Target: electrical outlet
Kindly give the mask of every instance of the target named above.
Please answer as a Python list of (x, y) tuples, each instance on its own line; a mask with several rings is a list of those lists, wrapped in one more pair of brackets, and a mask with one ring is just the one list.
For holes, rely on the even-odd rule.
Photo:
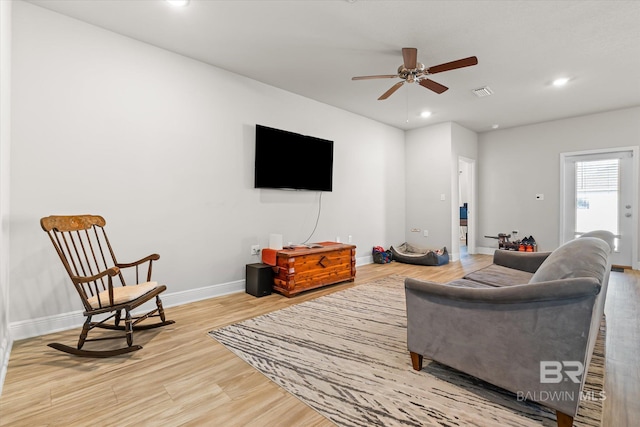
[(348, 243), (352, 243), (352, 235), (348, 235)]
[(251, 248), (251, 255), (258, 255), (260, 252), (260, 246), (258, 245), (252, 245)]

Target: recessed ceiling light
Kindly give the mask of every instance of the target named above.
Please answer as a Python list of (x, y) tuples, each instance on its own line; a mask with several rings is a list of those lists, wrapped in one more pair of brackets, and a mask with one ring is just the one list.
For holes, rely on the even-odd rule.
[(490, 127), (493, 129), (497, 129), (499, 128), (499, 124), (494, 124)]
[(421, 117), (426, 118), (430, 117), (433, 114), (429, 111), (423, 111), (420, 115)]
[(553, 81), (553, 85), (558, 87), (563, 86), (568, 83), (569, 79), (570, 78), (559, 78)]
[(183, 7), (189, 4), (189, 0), (164, 0), (172, 6), (179, 7)]

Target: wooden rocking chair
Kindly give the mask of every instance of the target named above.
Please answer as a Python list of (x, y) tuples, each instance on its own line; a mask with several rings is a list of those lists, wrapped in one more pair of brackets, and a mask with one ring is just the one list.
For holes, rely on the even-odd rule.
[[(132, 263), (121, 263), (117, 261), (104, 229), (106, 222), (102, 216), (80, 215), (78, 216), (49, 216), (39, 220), (43, 229), (49, 236), (83, 303), (86, 319), (76, 348), (58, 343), (48, 344), (52, 348), (81, 357), (108, 357), (140, 350), (142, 346), (133, 344), (133, 331), (158, 327), (175, 323), (171, 320), (166, 320), (160, 296), (167, 286), (151, 282), (152, 263), (160, 258), (158, 254), (153, 254)], [(85, 341), (96, 341), (126, 337), (127, 347), (111, 350), (82, 350)], [(87, 339), (88, 332), (96, 327), (124, 331), (124, 335), (102, 337)], [(155, 297), (156, 308), (143, 315), (132, 316), (131, 311)], [(122, 270), (135, 267), (135, 284), (127, 286)], [(147, 263), (146, 283), (139, 283), (138, 267)], [(142, 321), (151, 317), (160, 317), (160, 321), (152, 324), (138, 325)], [(97, 315), (104, 320), (91, 321)], [(120, 324), (124, 311), (124, 325)], [(114, 322), (106, 323), (113, 318)]]

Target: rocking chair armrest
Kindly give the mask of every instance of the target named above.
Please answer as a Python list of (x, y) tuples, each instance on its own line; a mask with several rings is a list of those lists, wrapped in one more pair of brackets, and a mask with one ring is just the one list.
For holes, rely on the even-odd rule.
[(85, 283), (94, 281), (99, 279), (107, 275), (112, 277), (118, 275), (120, 271), (119, 267), (115, 266), (117, 267), (112, 267), (99, 273), (95, 275), (89, 276), (72, 276), (73, 283)]
[(161, 255), (157, 254), (152, 254), (148, 256), (137, 261), (130, 263), (117, 263), (116, 266), (120, 268), (126, 268), (136, 266), (144, 263), (150, 261), (155, 261), (159, 259)]

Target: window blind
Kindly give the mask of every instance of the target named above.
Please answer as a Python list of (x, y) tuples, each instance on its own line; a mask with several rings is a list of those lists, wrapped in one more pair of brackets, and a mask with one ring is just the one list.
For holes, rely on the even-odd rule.
[(602, 160), (576, 162), (576, 190), (581, 191), (617, 191), (619, 188), (619, 159), (608, 159)]

